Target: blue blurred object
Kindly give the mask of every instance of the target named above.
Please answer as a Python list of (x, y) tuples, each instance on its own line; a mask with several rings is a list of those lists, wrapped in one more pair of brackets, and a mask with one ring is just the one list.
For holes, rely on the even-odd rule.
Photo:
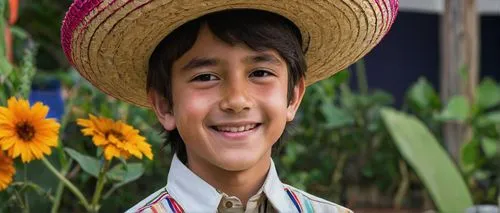
[(64, 113), (64, 102), (62, 97), (61, 84), (58, 79), (51, 79), (39, 85), (33, 84), (31, 93), (29, 98), (30, 104), (34, 104), (34, 103), (39, 101), (46, 105), (50, 108), (47, 117), (51, 118), (55, 118), (59, 120), (61, 119)]

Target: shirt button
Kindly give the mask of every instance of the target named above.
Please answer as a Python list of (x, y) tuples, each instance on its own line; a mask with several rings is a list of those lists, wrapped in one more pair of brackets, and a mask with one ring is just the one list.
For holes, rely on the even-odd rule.
[(233, 203), (229, 201), (228, 200), (225, 204), (225, 207), (228, 208), (232, 208), (233, 207)]

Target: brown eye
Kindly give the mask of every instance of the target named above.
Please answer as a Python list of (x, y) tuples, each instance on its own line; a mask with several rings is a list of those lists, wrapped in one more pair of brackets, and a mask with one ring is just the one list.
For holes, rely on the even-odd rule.
[(219, 79), (215, 76), (210, 74), (202, 74), (197, 76), (191, 81), (210, 81), (217, 80)]
[(250, 75), (250, 77), (264, 77), (272, 75), (272, 73), (268, 71), (264, 70), (257, 70), (253, 72)]

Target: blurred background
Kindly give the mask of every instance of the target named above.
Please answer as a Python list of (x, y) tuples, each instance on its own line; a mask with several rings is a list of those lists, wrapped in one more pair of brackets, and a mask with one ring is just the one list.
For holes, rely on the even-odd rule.
[[(309, 87), (286, 145), (273, 157), (283, 181), (316, 195), (346, 206), (358, 212), (460, 212), (454, 210), (484, 205), (498, 206), (500, 201), (500, 83), (500, 0), (400, 0), (400, 12), (389, 33), (374, 50), (357, 63), (337, 75)], [(5, 32), (2, 48), (4, 58), (0, 59), (0, 105), (5, 105), (9, 88), (8, 75), (22, 75), (25, 64), (31, 64), (34, 71), (29, 78), (30, 102), (41, 101), (50, 106), (49, 116), (67, 121), (61, 134), (65, 145), (83, 153), (96, 153), (96, 148), (81, 133), (75, 122), (76, 118), (86, 117), (89, 113), (125, 121), (139, 130), (153, 146), (155, 161), (143, 160), (144, 174), (132, 184), (126, 184), (117, 189), (113, 196), (105, 195), (101, 212), (122, 212), (166, 184), (171, 154), (169, 147), (162, 147), (163, 139), (153, 113), (109, 97), (94, 88), (73, 69), (65, 57), (60, 44), (60, 28), (63, 17), (72, 0), (18, 0), (16, 7), (9, 6), (8, 0), (1, 0), (5, 11), (3, 15)], [(19, 166), (15, 179), (28, 177), (48, 191), (55, 188), (58, 182), (45, 168), (34, 162), (28, 167)], [(96, 179), (85, 173), (76, 163), (66, 176), (85, 192), (93, 189)], [(60, 212), (83, 212), (70, 191), (65, 191), (61, 203)], [(32, 208), (48, 213), (51, 203), (44, 195), (34, 192), (29, 195)], [(16, 207), (7, 205), (9, 195), (0, 191), (0, 212), (18, 212)], [(18, 19), (12, 20), (11, 13), (18, 13)]]

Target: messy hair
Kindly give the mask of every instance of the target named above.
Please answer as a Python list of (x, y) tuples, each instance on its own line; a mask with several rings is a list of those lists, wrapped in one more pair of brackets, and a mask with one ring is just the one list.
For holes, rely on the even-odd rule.
[[(188, 22), (176, 29), (161, 41), (152, 54), (150, 58), (147, 79), (147, 91), (153, 90), (164, 97), (170, 110), (173, 106), (172, 95), (172, 91), (171, 72), (173, 63), (189, 50), (194, 44), (198, 36), (200, 28), (204, 25), (207, 25), (209, 30), (218, 38), (229, 45), (244, 44), (253, 50), (258, 51), (267, 50), (271, 49), (277, 51), (287, 64), (288, 72), (288, 87), (287, 97), (289, 103), (293, 96), (294, 88), (301, 78), (305, 78), (306, 64), (304, 55), (307, 47), (301, 47), (302, 38), (299, 29), (289, 20), (279, 15), (269, 12), (257, 10), (228, 10), (209, 14)], [(176, 153), (178, 157), (182, 162), (187, 163), (187, 158), (186, 147), (177, 129), (167, 132), (165, 144), (170, 144), (172, 153)], [(283, 138), (287, 135), (288, 123), (284, 132), (278, 140), (273, 146), (273, 154), (283, 145)]]

